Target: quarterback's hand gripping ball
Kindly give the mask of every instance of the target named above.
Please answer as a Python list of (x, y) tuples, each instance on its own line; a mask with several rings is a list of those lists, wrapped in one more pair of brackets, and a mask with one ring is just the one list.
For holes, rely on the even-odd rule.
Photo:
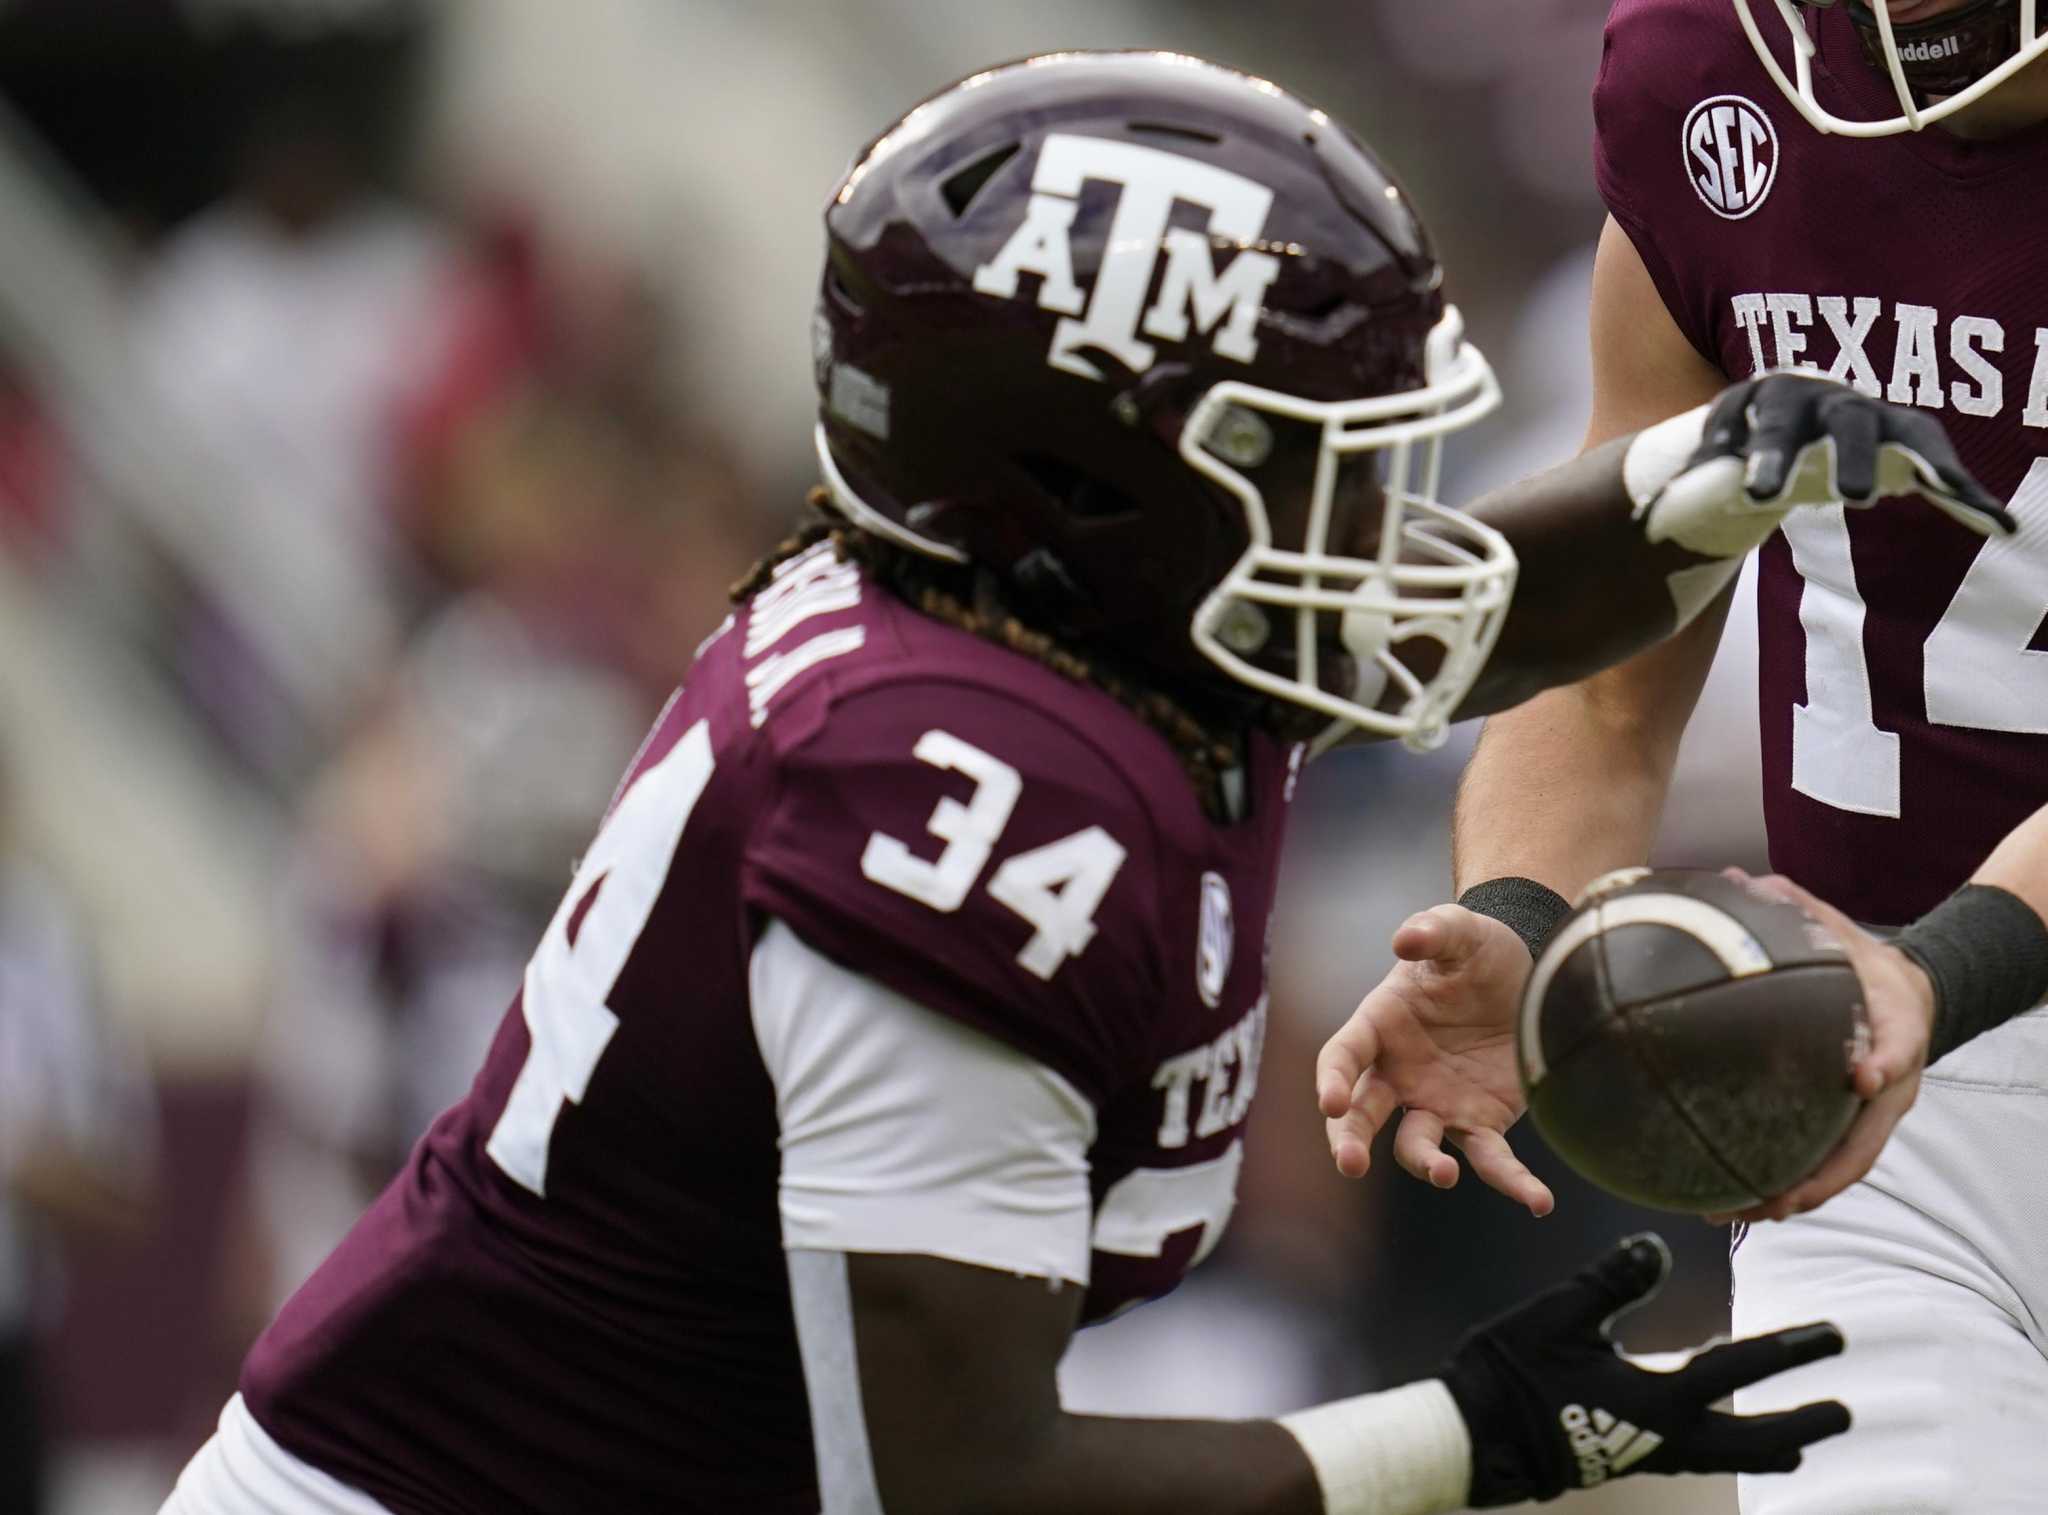
[(1597, 882), (1546, 942), (1525, 985), (1517, 1041), (1522, 1080), (1531, 1116), (1552, 1147), (1581, 1174), (1619, 1196), (1652, 1207), (1701, 1215), (1743, 1210), (1783, 1193), (1804, 1179), (1835, 1148), (1861, 1107), (1853, 1074), (1869, 1038), (1864, 985), (1840, 942), (1797, 907), (1709, 871), (1630, 869)]
[(1849, 1429), (1850, 1413), (1839, 1401), (1817, 1402), (1774, 1414), (1740, 1417), (1710, 1408), (1735, 1390), (1843, 1350), (1843, 1335), (1830, 1323), (1811, 1324), (1709, 1347), (1672, 1372), (1645, 1369), (1622, 1355), (1608, 1333), (1614, 1319), (1653, 1297), (1670, 1269), (1670, 1254), (1660, 1237), (1650, 1233), (1632, 1237), (1572, 1278), (1465, 1336), (1440, 1372), (1469, 1428), (1474, 1450), (1470, 1503), (1475, 1509), (1546, 1498), (1634, 1473), (1785, 1472), (1797, 1467), (1806, 1446)]

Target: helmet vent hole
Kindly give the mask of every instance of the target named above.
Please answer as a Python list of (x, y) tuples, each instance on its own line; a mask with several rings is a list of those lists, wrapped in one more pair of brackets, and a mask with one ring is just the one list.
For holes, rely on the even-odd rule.
[(1014, 462), (1038, 486), (1058, 501), (1066, 513), (1083, 519), (1101, 520), (1138, 513), (1136, 502), (1122, 491), (1077, 469), (1061, 460), (1044, 453), (1022, 453), (1015, 455)]
[(1169, 136), (1214, 145), (1221, 143), (1222, 137), (1214, 132), (1191, 126), (1149, 121), (1130, 121), (1127, 128), (1134, 133)]
[(963, 216), (978, 192), (1019, 150), (1021, 144), (1012, 142), (985, 154), (944, 181), (941, 187), (941, 194), (956, 219)]

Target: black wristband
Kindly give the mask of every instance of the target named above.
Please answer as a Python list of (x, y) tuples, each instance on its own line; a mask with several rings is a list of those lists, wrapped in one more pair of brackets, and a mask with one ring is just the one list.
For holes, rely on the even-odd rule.
[(1571, 905), (1560, 894), (1537, 881), (1525, 877), (1505, 876), (1480, 882), (1463, 892), (1455, 903), (1504, 923), (1522, 938), (1533, 959), (1559, 923), (1571, 912)]
[(1928, 1056), (1930, 1064), (1969, 1040), (2042, 1003), (2048, 995), (2048, 924), (2024, 901), (2007, 890), (1991, 885), (1967, 884), (1898, 935), (1894, 943), (1926, 971), (1934, 987), (1935, 1015)]

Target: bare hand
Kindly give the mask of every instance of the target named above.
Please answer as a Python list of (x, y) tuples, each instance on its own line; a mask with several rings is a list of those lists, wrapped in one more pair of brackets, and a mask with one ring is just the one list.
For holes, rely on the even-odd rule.
[(1442, 904), (1408, 919), (1391, 939), (1398, 962), (1319, 1053), (1316, 1072), (1318, 1105), (1326, 1119), (1330, 1151), (1340, 1171), (1355, 1179), (1369, 1170), (1373, 1143), (1397, 1108), (1406, 1108), (1393, 1144), (1396, 1161), (1411, 1175), (1442, 1189), (1457, 1183), (1459, 1164), (1442, 1146), (1447, 1134), (1486, 1183), (1542, 1217), (1555, 1206), (1551, 1191), (1516, 1158), (1504, 1135), (1524, 1109), (1516, 1058), (1515, 1025), (1521, 990), (1532, 965), (1523, 941), (1503, 923), (1453, 904)]
[(1853, 1086), (1866, 1103), (1837, 1146), (1808, 1177), (1779, 1195), (1736, 1214), (1708, 1217), (1716, 1222), (1778, 1220), (1810, 1211), (1866, 1176), (1892, 1131), (1916, 1099), (1926, 1059), (1934, 1016), (1933, 988), (1925, 972), (1904, 953), (1872, 936), (1835, 908), (1780, 875), (1752, 878), (1735, 868), (1725, 873), (1761, 895), (1800, 907), (1841, 943), (1862, 982), (1871, 1043), (1852, 1069)]

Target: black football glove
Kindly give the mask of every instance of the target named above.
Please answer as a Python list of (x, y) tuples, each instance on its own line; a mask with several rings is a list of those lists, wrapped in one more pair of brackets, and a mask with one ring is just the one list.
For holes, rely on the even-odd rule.
[(1700, 447), (1687, 464), (1686, 472), (1725, 460), (1739, 460), (1747, 498), (1756, 503), (1781, 506), (1841, 501), (1853, 507), (1869, 505), (1883, 495), (1917, 493), (1980, 535), (2013, 534), (2017, 522), (1962, 466), (1942, 425), (1930, 415), (1867, 396), (1844, 385), (1814, 375), (1770, 374), (1726, 390), (1709, 411)]
[(1740, 1417), (1709, 1408), (1734, 1390), (1843, 1350), (1843, 1336), (1830, 1324), (1814, 1324), (1712, 1346), (1675, 1371), (1652, 1371), (1623, 1358), (1608, 1334), (1613, 1319), (1656, 1294), (1670, 1268), (1670, 1253), (1660, 1237), (1648, 1233), (1630, 1238), (1578, 1275), (1465, 1336), (1440, 1372), (1469, 1427), (1474, 1450), (1470, 1505), (1484, 1508), (1555, 1496), (1630, 1473), (1785, 1472), (1798, 1466), (1804, 1446), (1849, 1429), (1850, 1413), (1839, 1401), (1818, 1402), (1780, 1413)]

